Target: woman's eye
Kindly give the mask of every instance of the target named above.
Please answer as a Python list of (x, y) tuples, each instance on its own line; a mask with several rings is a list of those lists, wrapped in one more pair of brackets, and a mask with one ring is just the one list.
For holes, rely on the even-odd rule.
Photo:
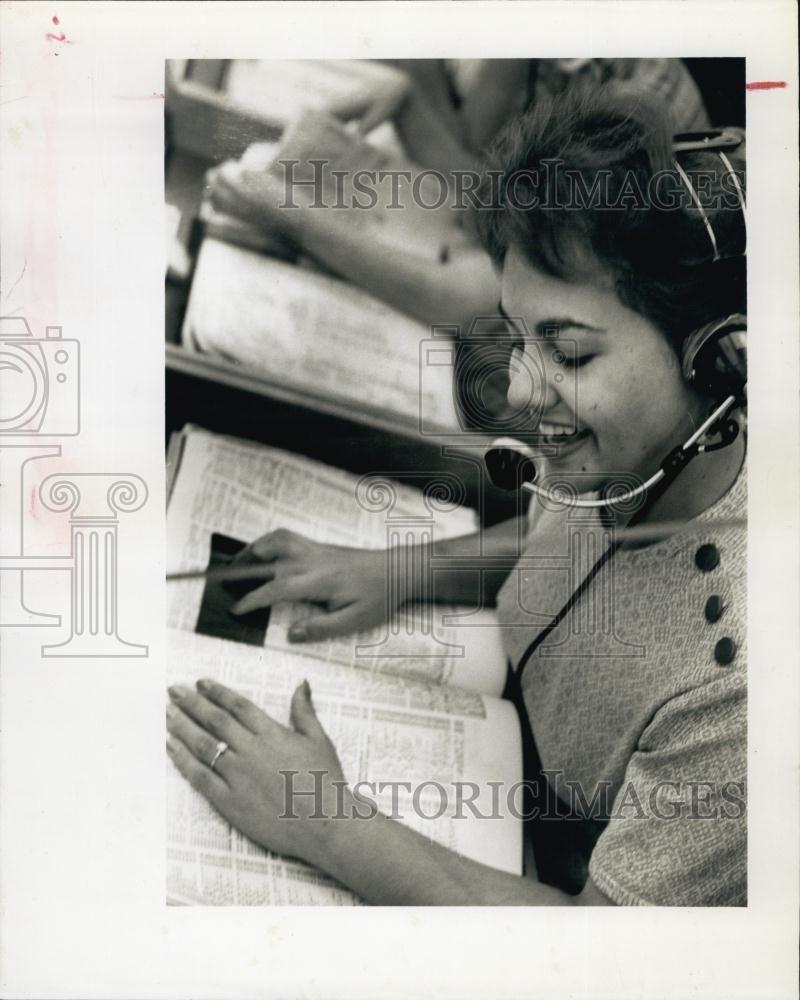
[(579, 368), (584, 366), (590, 362), (596, 355), (591, 353), (572, 358), (566, 357), (563, 362), (564, 365), (569, 368)]

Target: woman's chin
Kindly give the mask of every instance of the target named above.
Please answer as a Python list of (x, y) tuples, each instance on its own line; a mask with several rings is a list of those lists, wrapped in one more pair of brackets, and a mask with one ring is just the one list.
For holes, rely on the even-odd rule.
[(600, 487), (607, 478), (606, 474), (597, 467), (597, 457), (592, 448), (593, 436), (589, 434), (569, 443), (557, 446), (557, 450), (551, 449), (552, 453), (543, 456), (535, 462), (539, 470), (538, 482), (550, 476), (566, 480), (572, 479), (580, 492), (586, 492)]
[(589, 447), (583, 447), (567, 453), (546, 456), (536, 461), (537, 471), (536, 484), (544, 488), (555, 488), (560, 484), (568, 484), (580, 494), (597, 493), (609, 489), (616, 493), (621, 489), (625, 491), (639, 484), (642, 480), (640, 474), (617, 466), (613, 467), (608, 460), (602, 462), (602, 457)]

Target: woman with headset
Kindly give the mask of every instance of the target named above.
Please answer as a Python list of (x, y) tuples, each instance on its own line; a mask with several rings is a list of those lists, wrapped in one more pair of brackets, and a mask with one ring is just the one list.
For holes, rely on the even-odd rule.
[[(743, 905), (746, 901), (745, 464), (744, 406), (745, 214), (742, 137), (727, 133), (674, 138), (659, 107), (609, 90), (597, 97), (544, 102), (506, 126), (493, 148), (493, 166), (503, 178), (491, 210), (481, 213), (477, 224), (501, 276), (501, 309), (508, 326), (509, 397), (520, 464), (501, 452), (500, 472), (512, 469), (518, 486), (536, 474), (529, 514), (483, 532), (483, 554), (520, 557), (516, 569), (495, 581), (497, 608), (527, 743), (526, 775), (537, 778), (544, 805), (565, 821), (532, 823), (537, 876), (516, 877), (467, 860), (381, 815), (370, 822), (279, 819), (285, 801), (280, 769), (326, 771), (325, 792), (336, 809), (333, 781), (343, 778), (335, 750), (317, 720), (307, 685), (297, 689), (292, 702), (292, 729), (280, 726), (235, 693), (213, 682), (171, 692), (168, 748), (174, 764), (230, 822), (262, 846), (310, 861), (374, 904)], [(282, 600), (308, 599), (321, 607), (291, 634), (297, 642), (358, 630), (386, 618), (386, 554), (322, 545), (279, 531), (254, 542), (244, 558), (270, 563), (271, 578), (239, 601), (239, 613)], [(593, 533), (594, 554), (565, 582), (535, 568), (535, 558), (562, 551), (575, 530)], [(437, 571), (437, 599), (463, 598), (463, 571), (445, 580)], [(438, 544), (437, 556), (475, 552), (469, 538)], [(227, 745), (212, 767), (204, 752), (210, 737)], [(586, 629), (593, 613), (606, 627)]]

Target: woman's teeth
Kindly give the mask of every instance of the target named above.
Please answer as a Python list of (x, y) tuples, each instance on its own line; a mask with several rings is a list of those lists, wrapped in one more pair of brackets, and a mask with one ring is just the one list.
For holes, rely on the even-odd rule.
[(543, 436), (552, 437), (564, 438), (573, 436), (576, 432), (573, 428), (562, 425), (549, 424), (545, 422), (540, 422), (536, 431)]
[(547, 444), (569, 444), (578, 440), (584, 437), (589, 433), (586, 429), (578, 430), (562, 425), (549, 424), (545, 422), (541, 422), (537, 428), (537, 436)]

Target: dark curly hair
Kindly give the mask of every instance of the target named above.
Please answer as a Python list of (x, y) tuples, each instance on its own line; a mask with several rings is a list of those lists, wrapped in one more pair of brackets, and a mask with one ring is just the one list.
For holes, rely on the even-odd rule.
[(678, 353), (687, 334), (715, 318), (746, 310), (745, 224), (737, 184), (745, 191), (743, 144), (726, 154), (736, 179), (717, 153), (706, 150), (679, 155), (681, 167), (696, 183), (706, 217), (711, 223), (722, 259), (713, 263), (714, 249), (702, 217), (676, 167), (669, 113), (646, 96), (618, 92), (609, 84), (594, 94), (578, 93), (543, 101), (511, 122), (501, 131), (487, 154), (487, 170), (480, 192), (482, 206), (473, 216), (479, 236), (492, 257), (500, 263), (513, 243), (538, 270), (569, 280), (586, 279), (585, 255), (575, 249), (589, 249), (593, 260), (612, 276), (620, 301), (657, 324)]

